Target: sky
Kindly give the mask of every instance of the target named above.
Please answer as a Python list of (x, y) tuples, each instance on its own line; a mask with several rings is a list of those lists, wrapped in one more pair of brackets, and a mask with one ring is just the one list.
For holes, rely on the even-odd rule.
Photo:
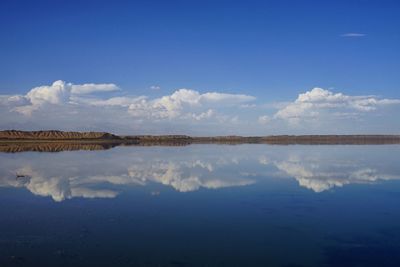
[(105, 131), (121, 134), (258, 135), (281, 134), (331, 134), (380, 133), (395, 134), (400, 132), (400, 1), (366, 1), (356, 0), (340, 1), (205, 1), (21, 1), (2, 0), (0, 6), (0, 129), (42, 130), (47, 129), (90, 131)]

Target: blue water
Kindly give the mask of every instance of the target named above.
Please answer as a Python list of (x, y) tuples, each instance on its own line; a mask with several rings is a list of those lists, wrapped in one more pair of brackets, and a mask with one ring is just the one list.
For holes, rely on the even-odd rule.
[(400, 145), (340, 146), (200, 145), (191, 145), (183, 147), (120, 147), (109, 150), (48, 153), (29, 152), (9, 154), (0, 152), (0, 266), (312, 266), (400, 266)]

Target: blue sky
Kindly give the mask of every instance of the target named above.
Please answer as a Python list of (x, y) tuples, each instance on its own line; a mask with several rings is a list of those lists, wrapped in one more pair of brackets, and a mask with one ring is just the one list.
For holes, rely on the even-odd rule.
[[(400, 2), (393, 1), (102, 1), (0, 1), (0, 62), (1, 128), (51, 128), (87, 130), (107, 130), (117, 132), (215, 134), (311, 133), (328, 132), (351, 133), (356, 131), (393, 133), (400, 131), (397, 121), (400, 78)], [(203, 96), (194, 101), (178, 100), (178, 115), (160, 115), (154, 109), (169, 109), (157, 99), (168, 97), (184, 87), (200, 94), (218, 93), (224, 104)], [(90, 111), (96, 113), (94, 101), (116, 98), (129, 98), (125, 105), (114, 105), (103, 116), (104, 122), (91, 120)], [(66, 81), (62, 99), (50, 100), (42, 93), (28, 96), (29, 91), (36, 87), (52, 85), (57, 80)], [(314, 98), (306, 100), (307, 110), (295, 103), (295, 111), (283, 118), (277, 114), (306, 92), (311, 92), (316, 86), (326, 91), (313, 91)], [(71, 86), (84, 84), (113, 84), (107, 91), (94, 89), (89, 93), (70, 94)], [(138, 116), (134, 110), (140, 97), (146, 98), (146, 104), (139, 109), (158, 114), (154, 116)], [(341, 128), (325, 126), (337, 121), (337, 114), (345, 114), (340, 118)], [(14, 106), (35, 106), (28, 115)], [(43, 118), (50, 110), (59, 117), (47, 118), (47, 124)], [(79, 114), (78, 118), (88, 117), (79, 124), (71, 113)], [(368, 102), (368, 108), (358, 106), (360, 96), (364, 104)], [(253, 100), (238, 97), (233, 101), (232, 95), (253, 97)], [(110, 107), (109, 103), (103, 103), (101, 112)], [(129, 123), (142, 126), (132, 127), (120, 126)], [(115, 118), (121, 118), (121, 125), (115, 125)], [(18, 104), (9, 100), (18, 95)], [(195, 121), (187, 121), (188, 116), (196, 117)], [(333, 97), (329, 95), (342, 94), (346, 97)], [(50, 95), (54, 93), (53, 89), (46, 89)], [(249, 107), (244, 111), (237, 111), (245, 106)]]

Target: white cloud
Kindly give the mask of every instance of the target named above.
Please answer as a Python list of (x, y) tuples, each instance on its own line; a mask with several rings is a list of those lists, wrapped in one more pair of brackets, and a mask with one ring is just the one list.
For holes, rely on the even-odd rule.
[(91, 83), (89, 84), (85, 84), (79, 85), (69, 84), (71, 87), (71, 94), (78, 94), (76, 95), (85, 94), (90, 94), (96, 92), (111, 92), (120, 90), (119, 87), (114, 84), (95, 84)]
[[(36, 87), (21, 95), (0, 95), (0, 128), (17, 128), (26, 130), (45, 129), (107, 131), (124, 134), (167, 134), (222, 135), (226, 134), (251, 135), (289, 133), (293, 134), (300, 133), (329, 133), (333, 130), (348, 132), (354, 129), (352, 121), (357, 120), (366, 130), (374, 128), (373, 133), (398, 133), (399, 125), (393, 122), (395, 113), (387, 107), (400, 104), (400, 99), (387, 99), (369, 95), (353, 96), (318, 88), (299, 94), (294, 102), (273, 102), (262, 105), (256, 102), (256, 98), (250, 95), (215, 92), (201, 92), (191, 89), (179, 89), (169, 94), (159, 97), (128, 95), (114, 84), (74, 84), (61, 81), (56, 81), (50, 85)], [(375, 118), (375, 123), (371, 123), (373, 118), (364, 115), (376, 114), (386, 119)], [(264, 131), (268, 123), (268, 132)], [(340, 123), (332, 121), (341, 119)], [(106, 96), (103, 92), (109, 92)], [(341, 129), (337, 130), (339, 124)]]
[(130, 114), (136, 117), (143, 117), (161, 119), (182, 117), (183, 118), (192, 117), (197, 120), (211, 117), (214, 113), (213, 109), (208, 109), (199, 113), (199, 114), (192, 116), (190, 110), (211, 107), (218, 108), (224, 106), (233, 106), (241, 103), (255, 100), (255, 97), (238, 94), (228, 94), (214, 92), (202, 94), (197, 91), (188, 89), (179, 89), (172, 94), (151, 100), (141, 99), (130, 105), (129, 110)]
[(243, 108), (254, 108), (258, 106), (255, 104), (242, 104), (238, 107)]
[(200, 100), (206, 102), (226, 102), (232, 104), (247, 102), (255, 100), (255, 97), (247, 95), (241, 94), (232, 94), (222, 93), (213, 92), (209, 93), (206, 93), (200, 96)]
[(154, 85), (149, 87), (151, 88), (149, 89), (154, 90), (159, 90), (162, 88), (160, 86)]
[[(185, 108), (192, 107), (207, 107), (211, 105), (224, 106), (234, 105), (255, 100), (255, 98), (251, 96), (240, 94), (230, 94), (214, 92), (209, 92), (202, 94), (197, 91), (189, 89), (180, 89), (169, 95), (154, 99), (148, 99), (146, 96), (132, 97), (125, 96), (121, 97), (113, 97), (106, 99), (102, 99), (84, 96), (90, 94), (102, 92), (109, 92), (121, 90), (114, 84), (93, 84), (93, 83), (77, 85), (60, 81), (55, 81), (52, 85), (36, 87), (32, 89), (25, 95), (16, 95), (3, 98), (1, 103), (13, 107), (12, 110), (26, 115), (31, 115), (33, 111), (37, 110), (47, 104), (57, 105), (68, 104), (77, 104), (95, 106), (108, 106), (125, 107), (130, 114), (134, 116), (139, 116), (161, 118), (174, 118), (181, 115)], [(197, 114), (194, 118), (199, 119), (207, 117), (211, 117), (212, 110), (208, 109)]]
[(267, 115), (262, 115), (264, 116), (260, 116), (258, 119), (258, 122), (263, 125), (268, 124), (271, 120), (271, 118)]
[(363, 37), (367, 35), (363, 33), (359, 33), (351, 32), (352, 33), (347, 33), (339, 35), (342, 37), (354, 37), (352, 38)]
[(128, 108), (130, 105), (141, 102), (142, 100), (146, 100), (146, 96), (142, 96), (138, 97), (113, 97), (106, 99), (86, 98), (79, 97), (71, 98), (78, 103), (85, 104), (93, 106), (109, 106), (124, 107)]
[(320, 88), (315, 88), (310, 91), (299, 94), (297, 98), (294, 102), (289, 103), (275, 113), (274, 118), (286, 120), (292, 123), (297, 123), (304, 119), (317, 119), (325, 111), (334, 111), (331, 113), (335, 115), (346, 114), (350, 113), (342, 111), (351, 111), (352, 115), (373, 111), (380, 107), (389, 105), (400, 104), (400, 99), (382, 99), (375, 96), (351, 96), (340, 93), (336, 93)]
[[(96, 130), (127, 134), (133, 132), (162, 134), (171, 133), (183, 133), (173, 126), (179, 125), (180, 129), (184, 129), (192, 131), (197, 128), (204, 132), (208, 129), (227, 129), (220, 123), (216, 123), (223, 117), (236, 119), (232, 120), (228, 119), (224, 121), (224, 125), (233, 124), (239, 121), (236, 108), (243, 104), (247, 104), (256, 100), (253, 96), (241, 94), (233, 94), (214, 92), (207, 92), (203, 93), (190, 89), (179, 89), (168, 95), (152, 98), (148, 96), (128, 96), (114, 84), (95, 84), (91, 83), (81, 84), (74, 84), (61, 81), (56, 81), (50, 85), (46, 85), (33, 88), (23, 95), (16, 95), (0, 96), (0, 128), (18, 128), (27, 130), (49, 128), (67, 130)], [(203, 127), (208, 123), (213, 124), (215, 128)], [(103, 93), (108, 91), (111, 95), (106, 97)]]
[(10, 96), (8, 99), (8, 104), (15, 105), (15, 106), (12, 110), (20, 113), (26, 115), (32, 115), (32, 112), (38, 109), (47, 104), (58, 105), (68, 103), (74, 95), (80, 95), (89, 94), (97, 92), (107, 92), (119, 90), (119, 88), (114, 84), (92, 84), (94, 83), (86, 84), (76, 85), (59, 80), (48, 86), (42, 86), (36, 87), (30, 90), (27, 94), (22, 96), (20, 95)]
[(210, 109), (205, 112), (203, 112), (199, 114), (191, 114), (192, 118), (193, 118), (198, 121), (201, 120), (210, 118), (215, 115), (215, 112), (211, 109)]

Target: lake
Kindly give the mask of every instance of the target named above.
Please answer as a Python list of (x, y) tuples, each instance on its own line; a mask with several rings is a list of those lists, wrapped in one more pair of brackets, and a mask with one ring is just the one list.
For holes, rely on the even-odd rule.
[(281, 266), (400, 266), (400, 145), (292, 145), (286, 146), (255, 144), (237, 145), (191, 145), (178, 147), (148, 146), (116, 147), (108, 150), (84, 151), (0, 153), (0, 266)]

